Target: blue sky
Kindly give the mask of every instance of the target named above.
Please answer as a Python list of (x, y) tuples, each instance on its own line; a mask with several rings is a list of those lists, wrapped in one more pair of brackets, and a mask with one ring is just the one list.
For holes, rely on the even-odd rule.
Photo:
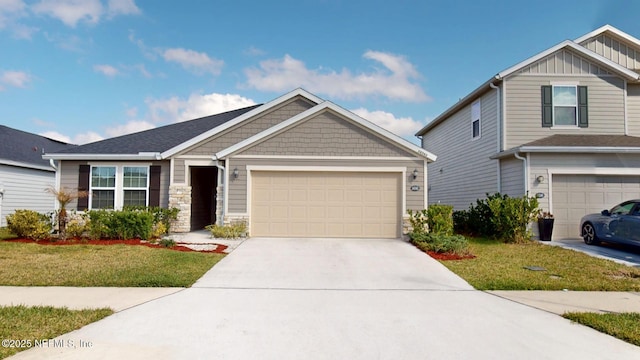
[(290, 0), (250, 1), (183, 0), (179, 1), (143, 0), (0, 0), (0, 124), (78, 144), (266, 102), (300, 87), (356, 113), (414, 142), (414, 132), (496, 73), (566, 39), (574, 39), (607, 23), (640, 38), (640, 2), (624, 0), (504, 1), (489, 0), (467, 1)]

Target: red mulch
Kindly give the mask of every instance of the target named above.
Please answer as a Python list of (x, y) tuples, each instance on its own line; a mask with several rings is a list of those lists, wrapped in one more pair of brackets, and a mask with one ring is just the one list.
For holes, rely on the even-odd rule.
[(459, 260), (472, 259), (476, 257), (477, 256), (471, 255), (460, 255), (449, 253), (438, 253), (431, 251), (426, 251), (427, 254), (433, 258), (437, 260), (441, 260), (445, 261), (452, 260)]
[(5, 240), (10, 242), (29, 243), (35, 243), (41, 245), (118, 245), (122, 244), (127, 245), (133, 245), (146, 246), (152, 248), (161, 248), (184, 252), (223, 253), (227, 247), (226, 245), (218, 244), (216, 250), (195, 250), (179, 244), (172, 247), (166, 247), (159, 244), (155, 244), (139, 239), (117, 240), (99, 240), (77, 239), (74, 238), (65, 240), (53, 241), (47, 240), (39, 241), (24, 238)]

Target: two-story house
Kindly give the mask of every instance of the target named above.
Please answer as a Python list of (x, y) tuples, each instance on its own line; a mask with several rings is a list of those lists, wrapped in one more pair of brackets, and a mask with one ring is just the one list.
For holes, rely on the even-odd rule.
[(538, 197), (542, 210), (551, 212), (555, 218), (554, 239), (580, 236), (579, 221), (584, 214), (601, 211), (627, 199), (640, 197), (640, 40), (607, 24), (577, 39), (564, 41), (498, 73), (440, 115), (418, 132), (423, 148), (439, 155), (438, 161), (428, 165), (429, 203), (444, 203), (453, 205), (458, 210), (466, 209), (479, 198), (484, 198), (486, 193), (498, 192), (512, 196), (528, 195)]

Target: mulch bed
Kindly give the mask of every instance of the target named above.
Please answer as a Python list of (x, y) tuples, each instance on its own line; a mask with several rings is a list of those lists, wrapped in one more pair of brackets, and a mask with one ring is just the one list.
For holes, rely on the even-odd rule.
[[(162, 248), (176, 251), (187, 252), (219, 253), (223, 253), (227, 247), (226, 245), (218, 244), (215, 250), (195, 250), (183, 245), (177, 244), (172, 247), (166, 247), (162, 245), (152, 243), (139, 239), (117, 240), (99, 240), (79, 239), (71, 238), (66, 240), (52, 241), (49, 240), (37, 241), (30, 239), (21, 238), (17, 239), (4, 240), (10, 242), (29, 243), (33, 243), (41, 245), (56, 245), (60, 246), (67, 245), (129, 245), (146, 246), (152, 248)], [(198, 246), (203, 244), (194, 244)]]
[(431, 251), (425, 251), (428, 255), (437, 260), (441, 260), (445, 261), (452, 260), (459, 260), (472, 259), (476, 257), (475, 255), (460, 255), (449, 253), (439, 253)]

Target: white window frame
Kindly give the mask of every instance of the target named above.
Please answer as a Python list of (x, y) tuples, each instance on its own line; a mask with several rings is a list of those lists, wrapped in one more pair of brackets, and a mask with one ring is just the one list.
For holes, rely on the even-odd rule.
[[(482, 125), (481, 116), (481, 100), (478, 100), (471, 104), (471, 121), (472, 135), (472, 139), (475, 140), (481, 138), (482, 131), (481, 128), (482, 128), (481, 123)], [(477, 120), (478, 124), (478, 133), (476, 136), (474, 133), (474, 125)]]
[[(579, 128), (578, 123), (579, 112), (578, 105), (578, 85), (574, 84), (552, 84), (552, 120), (553, 122), (552, 127), (557, 128)], [(575, 106), (574, 104), (575, 111), (574, 124), (569, 125), (565, 124), (560, 125), (556, 124), (556, 107), (570, 107), (570, 105), (556, 105), (555, 98), (555, 89), (563, 87), (568, 88), (575, 88)]]
[[(101, 163), (96, 163), (94, 164), (90, 164), (89, 185), (89, 191), (88, 206), (91, 211), (93, 208), (93, 190), (114, 190), (114, 210), (119, 210), (123, 208), (124, 202), (124, 190), (145, 190), (146, 192), (145, 206), (148, 206), (149, 200), (150, 168), (151, 164), (145, 163), (131, 163), (123, 164)], [(137, 187), (124, 187), (124, 167), (142, 167), (147, 169), (147, 179), (145, 188)], [(92, 182), (93, 170), (97, 167), (108, 167), (115, 168), (115, 187), (94, 187)]]
[[(127, 165), (122, 165), (122, 184), (123, 182), (122, 191), (122, 206), (124, 206), (124, 193), (127, 191), (145, 191), (145, 204), (142, 206), (148, 206), (149, 202), (149, 186), (150, 168), (149, 166)], [(144, 187), (124, 187), (124, 180), (125, 168), (142, 168), (146, 169), (146, 183)]]

